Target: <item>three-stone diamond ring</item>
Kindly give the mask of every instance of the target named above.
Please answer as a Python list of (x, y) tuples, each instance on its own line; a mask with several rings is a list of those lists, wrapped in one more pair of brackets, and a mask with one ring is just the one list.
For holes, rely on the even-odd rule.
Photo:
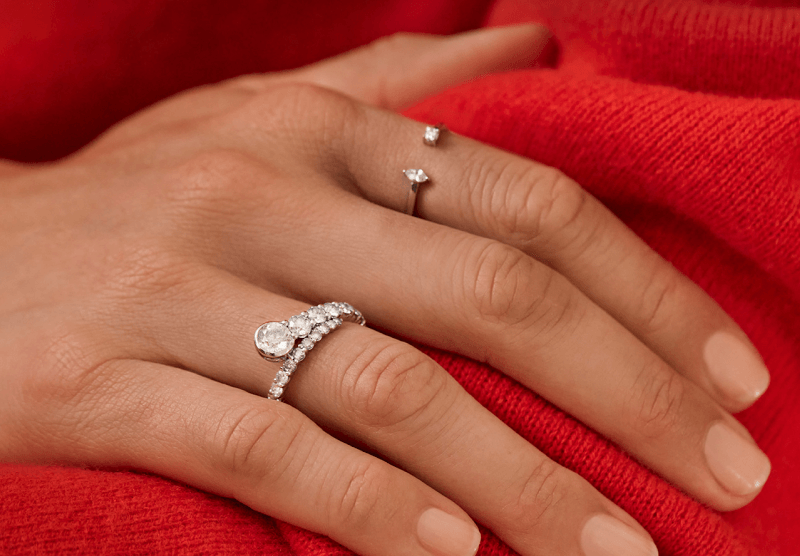
[(283, 361), (281, 368), (276, 375), (268, 394), (269, 399), (280, 401), (286, 386), (296, 369), (297, 365), (322, 337), (339, 327), (346, 319), (362, 326), (367, 324), (362, 314), (348, 303), (328, 302), (311, 308), (284, 321), (267, 322), (257, 328), (254, 339), (257, 351), (264, 358), (271, 361)]

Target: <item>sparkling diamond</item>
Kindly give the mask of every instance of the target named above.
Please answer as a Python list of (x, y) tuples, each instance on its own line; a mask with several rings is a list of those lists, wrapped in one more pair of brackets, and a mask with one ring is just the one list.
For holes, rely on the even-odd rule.
[(314, 331), (318, 331), (322, 334), (326, 334), (330, 332), (330, 328), (326, 325), (328, 324), (323, 323), (323, 324), (318, 325)]
[(342, 313), (347, 314), (352, 314), (355, 310), (350, 304), (346, 303), (342, 303), (341, 305), (342, 309)]
[(404, 171), (404, 173), (407, 178), (413, 182), (419, 183), (423, 183), (428, 181), (429, 179), (423, 170), (419, 169), (409, 169)]
[(295, 370), (297, 365), (295, 361), (291, 359), (287, 359), (282, 365), (282, 369), (288, 373), (292, 373)]
[(323, 335), (319, 330), (319, 328), (318, 328), (311, 332), (311, 333), (308, 337), (315, 341), (316, 342), (322, 339)]
[(283, 392), (283, 388), (279, 386), (275, 385), (274, 385), (269, 389), (269, 394), (274, 398), (279, 398), (282, 396)]
[(306, 350), (309, 350), (313, 348), (315, 343), (314, 340), (313, 340), (309, 338), (305, 338), (300, 344), (299, 348), (300, 347)]
[(324, 309), (329, 316), (334, 317), (338, 317), (341, 312), (337, 304), (332, 303), (324, 303)]
[(295, 337), (303, 337), (308, 335), (312, 328), (313, 324), (310, 319), (302, 315), (298, 315), (290, 318), (288, 324), (289, 329)]
[(434, 126), (427, 126), (425, 132), (424, 138), (427, 143), (435, 143), (438, 139), (440, 135), (440, 129)]
[(280, 387), (284, 387), (289, 381), (290, 375), (285, 372), (281, 371), (277, 373), (275, 380), (275, 384)]
[(326, 324), (330, 330), (335, 330), (339, 325), (340, 324), (336, 321), (339, 319), (331, 319), (326, 322)]
[(259, 328), (256, 337), (256, 343), (258, 348), (263, 352), (269, 356), (276, 357), (280, 357), (290, 352), (294, 345), (294, 338), (286, 325), (279, 322), (271, 322), (263, 325)]
[(292, 359), (296, 362), (300, 362), (304, 359), (306, 354), (306, 350), (298, 347), (293, 350), (292, 351), (291, 355)]
[(322, 323), (327, 319), (327, 315), (324, 309), (319, 306), (310, 308), (307, 312), (309, 318), (313, 320), (313, 322), (318, 323)]

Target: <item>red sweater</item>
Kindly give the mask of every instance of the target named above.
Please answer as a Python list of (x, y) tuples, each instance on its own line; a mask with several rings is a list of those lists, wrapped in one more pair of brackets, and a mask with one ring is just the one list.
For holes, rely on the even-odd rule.
[[(410, 116), (427, 121), (444, 121), (456, 131), (562, 169), (596, 195), (657, 250), (713, 296), (750, 336), (772, 372), (772, 387), (754, 407), (738, 415), (773, 462), (773, 473), (757, 500), (740, 510), (721, 516), (689, 498), (582, 425), (494, 370), (450, 354), (430, 351), (476, 398), (553, 458), (584, 476), (650, 530), (663, 555), (800, 555), (799, 509), (800, 491), (800, 187), (800, 12), (790, 1), (613, 0), (381, 0), (280, 2), (260, 0), (181, 2), (158, 0), (0, 0), (0, 158), (48, 160), (72, 152), (121, 117), (179, 90), (242, 73), (288, 68), (323, 58), (397, 30), (448, 33), (482, 25), (538, 20), (550, 26), (562, 48), (557, 69), (524, 71), (490, 77), (450, 90), (408, 111)], [(233, 501), (212, 496), (162, 478), (134, 472), (0, 464), (0, 552), (47, 554), (83, 553), (332, 555), (350, 553), (328, 540), (257, 514)], [(512, 552), (485, 529), (481, 555), (508, 555)]]

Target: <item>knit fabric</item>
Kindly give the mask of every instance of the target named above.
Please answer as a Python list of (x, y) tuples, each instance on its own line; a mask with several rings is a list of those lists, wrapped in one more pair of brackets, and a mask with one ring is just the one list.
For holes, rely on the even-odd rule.
[[(761, 352), (773, 376), (769, 391), (752, 408), (737, 415), (773, 462), (772, 476), (756, 500), (740, 510), (720, 515), (688, 497), (585, 426), (496, 371), (456, 355), (424, 348), (484, 405), (555, 460), (581, 474), (649, 529), (664, 556), (791, 556), (800, 552), (797, 501), (800, 497), (800, 325), (800, 144), (800, 11), (787, 1), (716, 2), (661, 0), (498, 0), (490, 7), (476, 0), (304, 2), (205, 2), (203, 11), (176, 1), (20, 3), (0, 0), (0, 15), (16, 10), (18, 24), (0, 23), (0, 156), (39, 161), (66, 154), (124, 115), (177, 90), (239, 73), (290, 67), (332, 54), (395, 30), (451, 32), (475, 25), (540, 21), (552, 29), (561, 47), (557, 69), (522, 71), (487, 77), (449, 90), (407, 111), (409, 116), (427, 122), (445, 121), (451, 129), (561, 169), (598, 197), (661, 254), (703, 288), (739, 323)], [(264, 517), (238, 504), (161, 478), (131, 471), (0, 465), (0, 552), (15, 554), (249, 554), (327, 556), (351, 554), (326, 538)], [(506, 556), (514, 553), (485, 529), (480, 555)]]

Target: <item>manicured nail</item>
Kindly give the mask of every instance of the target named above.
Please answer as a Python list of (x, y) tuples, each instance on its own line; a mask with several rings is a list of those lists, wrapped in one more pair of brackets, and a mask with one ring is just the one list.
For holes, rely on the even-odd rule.
[(581, 534), (581, 545), (585, 556), (658, 556), (657, 548), (651, 539), (607, 514), (597, 514), (589, 519), (585, 525)]
[(769, 372), (757, 353), (750, 347), (730, 333), (724, 332), (716, 332), (708, 339), (704, 349), (704, 356), (710, 375), (717, 386), (728, 396), (732, 399), (742, 403), (751, 403), (760, 397), (768, 387), (770, 380)]
[(481, 538), (480, 532), (475, 525), (436, 508), (431, 508), (422, 513), (417, 524), (417, 532), (420, 543), (435, 556), (474, 556), (477, 552)]
[(722, 421), (718, 421), (712, 425), (708, 431), (705, 443), (705, 454), (710, 469), (717, 480), (731, 493), (739, 495), (748, 495), (763, 487), (771, 471), (771, 465), (769, 459), (756, 445), (743, 437)]

